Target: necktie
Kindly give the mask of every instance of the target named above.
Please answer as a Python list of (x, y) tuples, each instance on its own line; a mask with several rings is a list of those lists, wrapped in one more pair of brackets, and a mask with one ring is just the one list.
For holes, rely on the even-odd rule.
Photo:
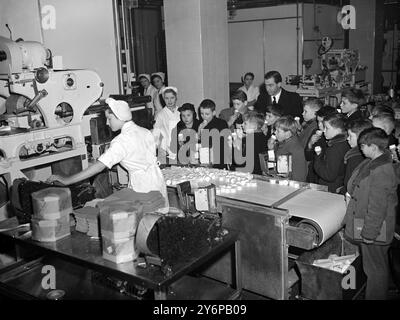
[(276, 105), (277, 104), (275, 95), (273, 98), (273, 105)]

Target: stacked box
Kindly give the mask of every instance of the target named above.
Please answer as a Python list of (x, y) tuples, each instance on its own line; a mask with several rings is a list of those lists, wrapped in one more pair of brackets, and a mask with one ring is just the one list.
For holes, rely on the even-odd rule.
[(137, 227), (138, 211), (136, 207), (129, 201), (106, 201), (100, 204), (99, 203), (100, 213), (100, 225), (103, 248), (103, 258), (118, 263), (123, 263), (133, 261), (137, 256), (135, 249), (135, 236)]
[(67, 236), (70, 235), (70, 223), (69, 214), (62, 217), (63, 218), (52, 220), (43, 220), (32, 218), (31, 222), (32, 234), (32, 239), (37, 241), (44, 242), (54, 242)]
[(130, 238), (135, 236), (136, 232), (137, 224), (137, 219), (138, 211), (134, 208), (127, 202), (123, 203), (116, 204), (111, 207), (107, 206), (102, 206), (100, 209), (100, 215), (101, 235), (111, 240), (118, 240)]
[(71, 193), (68, 188), (57, 188), (51, 187), (32, 193), (32, 198), (33, 216), (31, 221), (32, 233), (32, 239), (42, 242), (54, 242), (69, 235), (70, 235), (70, 213), (72, 213), (72, 206)]
[(103, 236), (102, 235), (103, 258), (118, 264), (133, 261), (136, 257), (134, 242), (134, 238), (128, 238), (116, 240), (111, 240)]

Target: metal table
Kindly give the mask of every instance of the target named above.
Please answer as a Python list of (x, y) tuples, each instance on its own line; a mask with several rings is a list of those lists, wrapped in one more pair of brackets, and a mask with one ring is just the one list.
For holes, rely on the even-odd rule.
[(240, 296), (242, 288), (240, 243), (237, 231), (231, 231), (223, 237), (221, 241), (211, 245), (206, 251), (184, 262), (170, 263), (172, 271), (168, 274), (163, 273), (160, 266), (148, 265), (146, 268), (138, 267), (135, 262), (131, 262), (120, 264), (116, 264), (102, 258), (101, 241), (93, 239), (82, 233), (72, 231), (71, 235), (56, 242), (52, 243), (46, 243), (34, 241), (30, 238), (26, 239), (19, 238), (19, 231), (18, 230), (0, 233), (0, 241), (12, 241), (18, 249), (19, 246), (35, 250), (37, 252), (57, 257), (76, 264), (130, 282), (148, 289), (154, 290), (154, 298), (157, 300), (163, 300), (167, 299), (168, 293), (168, 288), (186, 275), (219, 258), (229, 252), (233, 253), (231, 261), (231, 265), (234, 276), (234, 292), (227, 298), (234, 299)]

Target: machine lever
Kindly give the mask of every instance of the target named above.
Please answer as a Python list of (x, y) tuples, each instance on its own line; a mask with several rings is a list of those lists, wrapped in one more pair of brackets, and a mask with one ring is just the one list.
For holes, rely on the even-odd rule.
[(31, 110), (40, 100), (48, 95), (48, 92), (44, 89), (40, 91), (39, 91), (37, 95), (34, 98), (28, 105), (26, 108), (26, 109)]

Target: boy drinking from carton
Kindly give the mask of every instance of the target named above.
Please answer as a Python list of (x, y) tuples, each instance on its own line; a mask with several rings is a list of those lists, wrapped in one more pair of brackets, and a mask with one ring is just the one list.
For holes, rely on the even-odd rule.
[(323, 107), (322, 101), (318, 99), (309, 99), (304, 102), (303, 111), (303, 117), (304, 121), (302, 125), (302, 130), (299, 135), (299, 139), (304, 149), (306, 147), (308, 142), (313, 134), (318, 130), (317, 115), (316, 113)]
[(306, 182), (307, 169), (307, 165), (304, 154), (304, 149), (299, 142), (298, 133), (299, 126), (296, 120), (294, 120), (292, 116), (283, 116), (275, 122), (274, 126), (277, 143), (276, 143), (274, 148), (275, 152), (275, 158), (278, 162), (280, 156), (291, 155), (292, 161), (292, 168), (291, 179), (297, 181), (302, 182)]
[(278, 119), (283, 116), (282, 107), (277, 104), (273, 105), (271, 105), (267, 106), (265, 117), (265, 123), (262, 128), (262, 130), (266, 136), (267, 140), (271, 138), (273, 126)]
[[(245, 135), (242, 139), (238, 138), (233, 141), (235, 147), (234, 150), (234, 162), (236, 168), (243, 168), (238, 170), (248, 172), (255, 174), (262, 175), (261, 165), (260, 163), (259, 154), (264, 153), (267, 149), (267, 138), (264, 134), (261, 129), (264, 124), (264, 117), (262, 114), (254, 112), (250, 112), (245, 118), (243, 126)], [(240, 159), (235, 156), (239, 153)]]
[(331, 114), (335, 114), (338, 112), (335, 108), (328, 106), (323, 106), (320, 110), (316, 112), (316, 116), (318, 128), (311, 136), (307, 143), (305, 150), (305, 157), (308, 164), (308, 170), (307, 177), (306, 181), (310, 183), (318, 183), (318, 177), (314, 170), (314, 161), (317, 155), (315, 152), (316, 148), (321, 150), (322, 153), (326, 149), (327, 143), (325, 138), (323, 135), (324, 126), (323, 123), (324, 117), (325, 117)]
[[(224, 138), (224, 134), (229, 135), (230, 133), (227, 122), (223, 120), (216, 117), (216, 107), (215, 102), (209, 99), (206, 99), (201, 102), (199, 107), (201, 119), (202, 121), (198, 129), (198, 134), (201, 140), (202, 147), (211, 148), (209, 150), (213, 152), (212, 156), (213, 160), (213, 167), (216, 168), (222, 169), (226, 168), (227, 164), (224, 158), (224, 154), (225, 144), (227, 145), (227, 138)], [(213, 148), (213, 135), (218, 135), (220, 146), (219, 148)], [(225, 133), (223, 132), (227, 129)], [(206, 135), (206, 138), (203, 136)]]
[(344, 156), (350, 148), (347, 142), (347, 140), (344, 115), (340, 114), (332, 114), (325, 117), (323, 122), (324, 126), (324, 135), (327, 141), (327, 146), (324, 152), (319, 153), (316, 149), (316, 157), (314, 161), (314, 171), (318, 178), (317, 184), (319, 184), (328, 186), (328, 191), (335, 193), (339, 191), (343, 187), (344, 183), (345, 170), (344, 163)]
[(388, 148), (388, 136), (381, 128), (370, 128), (362, 131), (358, 139), (358, 143), (366, 159), (356, 168), (349, 181), (347, 187), (348, 193), (346, 197), (348, 205), (344, 220), (345, 228), (345, 236), (351, 240), (360, 242), (364, 271), (367, 276), (366, 299), (386, 299), (388, 289), (389, 273), (388, 250), (393, 238), (395, 226), (396, 206), (398, 201), (397, 194), (398, 179), (395, 173), (390, 152)]

